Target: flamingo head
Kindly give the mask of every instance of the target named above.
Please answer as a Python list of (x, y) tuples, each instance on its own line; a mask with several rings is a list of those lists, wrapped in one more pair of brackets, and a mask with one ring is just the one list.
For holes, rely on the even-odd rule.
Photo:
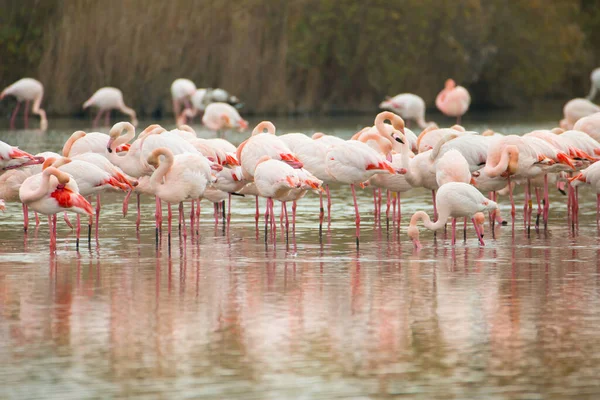
[(419, 230), (416, 224), (411, 224), (408, 229), (407, 232), (408, 235), (411, 239), (416, 249), (419, 250), (423, 247), (422, 246), (419, 239)]
[(160, 164), (160, 152), (157, 152), (155, 149), (149, 156), (147, 160), (147, 163), (151, 166), (155, 168), (158, 168)]
[(456, 84), (454, 80), (450, 78), (451, 79), (447, 79), (445, 83), (445, 89), (449, 90), (455, 88), (456, 86)]

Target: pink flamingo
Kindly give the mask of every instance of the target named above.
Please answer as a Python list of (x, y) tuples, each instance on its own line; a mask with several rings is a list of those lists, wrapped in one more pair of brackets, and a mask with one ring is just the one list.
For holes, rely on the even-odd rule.
[(35, 156), (8, 144), (0, 140), (0, 171), (4, 171), (36, 164), (40, 164), (44, 162), (44, 158)]
[[(131, 190), (131, 186), (128, 182), (124, 183), (121, 181), (122, 173), (115, 176), (94, 164), (86, 161), (67, 158), (64, 157), (59, 159), (47, 158), (44, 165), (51, 165), (59, 169), (60, 171), (68, 173), (78, 184), (79, 193), (84, 197), (96, 194), (97, 202), (95, 213), (95, 237), (98, 242), (99, 239), (99, 219), (101, 208), (100, 193), (108, 189), (126, 191)], [(79, 243), (80, 231), (80, 219), (78, 214), (77, 221), (77, 247)], [(88, 226), (90, 234), (89, 239), (91, 236), (91, 218)]]
[(374, 150), (366, 144), (355, 140), (351, 140), (332, 147), (327, 153), (326, 158), (326, 166), (329, 173), (336, 181), (350, 185), (352, 192), (355, 210), (356, 240), (357, 246), (359, 245), (360, 233), (360, 218), (355, 189), (355, 184), (361, 184), (370, 179), (373, 175), (381, 173), (396, 173), (393, 167), (381, 154)]
[(600, 106), (597, 105), (586, 99), (582, 98), (576, 98), (567, 102), (563, 108), (563, 113), (564, 117), (559, 124), (561, 128), (566, 130), (573, 129), (574, 125), (579, 119), (592, 115), (592, 114), (600, 112)]
[(125, 105), (122, 92), (118, 89), (113, 87), (104, 87), (97, 90), (83, 105), (83, 109), (93, 106), (99, 108), (98, 113), (93, 122), (93, 126), (97, 126), (99, 120), (102, 114), (105, 113), (105, 125), (109, 127), (110, 119), (110, 112), (112, 109), (116, 109), (127, 115), (129, 115), (131, 119), (131, 123), (136, 127), (138, 123), (135, 111)]
[(582, 118), (577, 121), (574, 125), (573, 129), (575, 130), (584, 132), (597, 141), (600, 141), (600, 112), (598, 112)]
[(174, 155), (170, 149), (163, 147), (153, 150), (146, 162), (156, 168), (150, 179), (150, 186), (158, 199), (168, 202), (168, 224), (169, 244), (171, 236), (172, 215), (171, 204), (179, 204), (179, 220), (183, 225), (184, 238), (187, 234), (186, 229), (183, 202), (187, 200), (195, 200), (202, 197), (209, 183), (212, 183), (211, 167), (208, 160), (203, 156), (197, 153), (189, 153)]
[(431, 230), (438, 230), (445, 226), (448, 218), (471, 217), (480, 245), (484, 246), (483, 237), (480, 226), (483, 222), (485, 218), (482, 212), (494, 210), (498, 208), (496, 203), (484, 197), (477, 189), (470, 185), (462, 182), (448, 182), (441, 186), (437, 192), (436, 197), (436, 201), (438, 205), (439, 217), (436, 223), (432, 223), (427, 213), (423, 211), (419, 211), (414, 214), (411, 219), (408, 230), (408, 234), (417, 249), (422, 248), (419, 238), (419, 231), (417, 225), (418, 221), (422, 219), (425, 227)]
[(591, 83), (591, 87), (590, 92), (587, 97), (587, 100), (593, 101), (597, 93), (598, 89), (600, 89), (600, 68), (595, 68), (592, 72), (590, 76)]
[(0, 100), (9, 95), (15, 96), (17, 100), (17, 104), (12, 114), (10, 121), (10, 129), (15, 129), (15, 119), (21, 102), (25, 101), (24, 123), (26, 129), (28, 126), (29, 102), (33, 101), (32, 113), (40, 116), (40, 129), (44, 131), (47, 129), (48, 124), (45, 111), (40, 107), (43, 98), (44, 90), (43, 85), (38, 81), (32, 78), (23, 78), (4, 89), (0, 94)]
[(188, 79), (180, 78), (173, 81), (170, 89), (171, 91), (173, 106), (173, 111), (176, 121), (178, 121), (181, 111), (181, 105), (183, 104), (185, 110), (192, 107), (190, 103), (191, 98), (196, 91), (196, 86), (193, 81)]
[(202, 120), (203, 124), (210, 129), (216, 131), (235, 128), (241, 131), (245, 130), (248, 126), (248, 122), (242, 118), (236, 109), (227, 103), (218, 102), (209, 104), (206, 108)]
[(265, 241), (268, 240), (267, 229), (270, 220), (273, 236), (276, 230), (273, 205), (274, 198), (287, 196), (292, 189), (301, 187), (301, 183), (293, 168), (287, 164), (279, 160), (271, 159), (267, 154), (259, 159), (255, 168), (254, 181), (257, 190), (260, 196), (265, 197), (267, 201), (265, 216)]
[(457, 85), (453, 79), (448, 79), (445, 84), (445, 88), (437, 95), (435, 103), (438, 109), (444, 114), (448, 116), (457, 118), (457, 124), (460, 124), (461, 118), (468, 110), (471, 100), (469, 93), (466, 88)]
[(425, 101), (420, 96), (410, 93), (403, 93), (392, 97), (387, 97), (384, 101), (379, 104), (379, 108), (384, 109), (389, 109), (403, 118), (408, 124), (408, 120), (414, 120), (422, 130), (432, 124), (425, 121), (425, 112), (426, 108)]
[[(90, 132), (86, 134), (84, 131), (75, 131), (65, 143), (62, 150), (62, 155), (65, 157), (71, 157), (87, 153), (95, 153), (108, 157), (107, 143), (110, 139), (109, 135), (98, 132)], [(130, 144), (124, 144), (115, 149), (117, 153), (129, 150)]]
[(190, 99), (191, 106), (185, 109), (178, 115), (177, 120), (177, 125), (179, 126), (187, 123), (187, 121), (192, 119), (199, 113), (203, 114), (205, 110), (207, 105), (206, 98), (207, 93), (207, 89), (203, 88), (195, 90)]
[(79, 194), (77, 183), (68, 174), (53, 167), (48, 167), (42, 173), (30, 177), (25, 180), (19, 190), (19, 197), (21, 202), (37, 212), (48, 216), (48, 220), (50, 229), (50, 245), (51, 249), (56, 249), (56, 213), (69, 210), (84, 215), (92, 216), (94, 211), (91, 205), (83, 196)]

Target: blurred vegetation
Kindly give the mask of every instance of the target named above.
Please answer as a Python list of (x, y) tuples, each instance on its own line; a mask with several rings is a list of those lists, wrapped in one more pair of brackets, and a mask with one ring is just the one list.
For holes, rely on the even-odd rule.
[(200, 87), (222, 87), (237, 95), (246, 105), (245, 112), (280, 113), (373, 111), (384, 96), (405, 92), (418, 93), (431, 107), (446, 78), (451, 77), (470, 90), (475, 107), (506, 107), (528, 104), (537, 99), (565, 99), (587, 95), (591, 70), (600, 65), (600, 0), (452, 0), (197, 0), (75, 0), (0, 0), (0, 84), (4, 86), (23, 76), (37, 77), (46, 87), (46, 108), (53, 114), (81, 114), (81, 104), (99, 87), (108, 85), (122, 88), (126, 102), (142, 114), (162, 115), (170, 111), (170, 83), (179, 76), (191, 79)]

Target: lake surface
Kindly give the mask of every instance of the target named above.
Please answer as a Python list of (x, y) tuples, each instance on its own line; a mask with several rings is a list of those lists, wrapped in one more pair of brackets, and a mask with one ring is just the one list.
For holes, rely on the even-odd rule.
[[(494, 240), (486, 223), (486, 246), (480, 248), (470, 225), (467, 242), (452, 246), (442, 230), (436, 236), (421, 228), (422, 251), (416, 252), (406, 234), (409, 216), (420, 208), (431, 213), (431, 195), (423, 189), (402, 194), (402, 228), (374, 222), (371, 190), (360, 191), (361, 243), (357, 250), (354, 234), (354, 211), (349, 188), (335, 187), (331, 227), (318, 236), (318, 196), (309, 194), (299, 202), (296, 233), (286, 238), (278, 226), (277, 242), (265, 245), (262, 219), (256, 232), (253, 198), (234, 198), (230, 229), (214, 224), (212, 203), (203, 203), (198, 237), (173, 235), (170, 249), (165, 235), (156, 246), (152, 199), (143, 199), (141, 231), (136, 233), (134, 212), (122, 218), (120, 194), (104, 195), (99, 240), (76, 250), (74, 234), (59, 217), (57, 254), (50, 253), (46, 220), (24, 236), (20, 204), (10, 203), (0, 218), (0, 399), (50, 398), (71, 399), (125, 397), (162, 398), (291, 398), (529, 399), (600, 398), (600, 238), (595, 223), (595, 194), (588, 188), (580, 190), (580, 225), (572, 230), (566, 219), (566, 197), (552, 189), (549, 230), (525, 232), (519, 205), (515, 227), (497, 226)], [(474, 114), (467, 117), (463, 125), (472, 130), (491, 128), (506, 133), (523, 133), (536, 128), (552, 128), (560, 118), (560, 107), (554, 112)], [(0, 130), (0, 139), (33, 153), (44, 150), (58, 151), (74, 129), (90, 130), (90, 120), (51, 120), (49, 132)], [(272, 118), (280, 132), (325, 132), (347, 138), (373, 121), (373, 115), (332, 118)], [(510, 218), (507, 197), (500, 200), (502, 216)], [(245, 139), (246, 134), (226, 134), (236, 144)], [(215, 136), (195, 124), (201, 137)], [(449, 125), (451, 121), (434, 114), (437, 123)], [(522, 189), (517, 189), (516, 202), (522, 205)], [(172, 128), (172, 120), (163, 120), (164, 127)]]

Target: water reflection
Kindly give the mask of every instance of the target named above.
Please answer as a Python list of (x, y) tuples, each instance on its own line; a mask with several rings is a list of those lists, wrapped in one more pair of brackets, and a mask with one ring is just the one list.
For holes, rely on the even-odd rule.
[[(19, 210), (12, 205), (3, 217), (0, 281), (0, 374), (3, 396), (11, 398), (54, 397), (110, 397), (134, 395), (205, 398), (295, 398), (299, 397), (342, 398), (403, 396), (409, 398), (455, 398), (594, 397), (600, 393), (597, 377), (600, 370), (600, 240), (594, 223), (595, 195), (582, 193), (580, 227), (573, 232), (567, 222), (564, 198), (554, 194), (549, 231), (526, 232), (519, 218), (515, 226), (496, 226), (495, 239), (486, 225), (486, 248), (479, 247), (470, 227), (467, 240), (451, 247), (449, 235), (422, 232), (423, 250), (417, 253), (405, 234), (408, 217), (418, 209), (430, 207), (428, 192), (408, 192), (402, 199), (403, 226), (374, 222), (371, 192), (360, 194), (363, 235), (358, 251), (355, 246), (353, 211), (348, 189), (335, 189), (331, 227), (318, 234), (318, 197), (308, 197), (299, 204), (296, 234), (285, 237), (278, 225), (276, 242), (265, 246), (262, 220), (257, 234), (254, 222), (254, 199), (236, 198), (231, 227), (223, 231), (221, 222), (215, 230), (212, 205), (203, 202), (197, 235), (179, 236), (175, 225), (170, 248), (165, 236), (155, 245), (152, 201), (143, 201), (141, 231), (135, 232), (135, 214), (122, 219), (117, 198), (107, 197), (99, 241), (76, 251), (74, 235), (63, 224), (58, 227), (57, 253), (49, 253), (46, 221), (24, 238)], [(503, 204), (503, 216), (510, 210)]]

